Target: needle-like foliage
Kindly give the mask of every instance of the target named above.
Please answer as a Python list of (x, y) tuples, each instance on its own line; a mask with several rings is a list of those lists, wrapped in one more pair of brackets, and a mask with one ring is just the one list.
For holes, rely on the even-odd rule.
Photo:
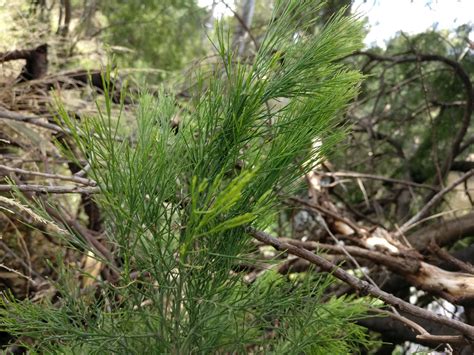
[(170, 126), (178, 110), (174, 98), (163, 90), (157, 97), (145, 93), (139, 98), (136, 113), (136, 128), (128, 140), (120, 138), (121, 120), (113, 116), (109, 98), (97, 117), (87, 119), (80, 126), (62, 111), (62, 116), (91, 167), (91, 174), (101, 188), (99, 200), (107, 214), (107, 239), (118, 264), (119, 278), (115, 284), (99, 283), (100, 292), (94, 298), (66, 281), (73, 276), (65, 272), (57, 284), (61, 297), (60, 302), (43, 304), (3, 302), (0, 324), (10, 332), (35, 338), (37, 349), (90, 353), (236, 353), (257, 352), (331, 354), (348, 353), (367, 341), (364, 334), (352, 321), (363, 314), (364, 306), (345, 297), (324, 302), (320, 298), (332, 279), (311, 273), (292, 281), (270, 270), (251, 284), (244, 283), (242, 275), (232, 270), (241, 261), (249, 262), (250, 239), (245, 233), (245, 226), (252, 225), (264, 228), (276, 207), (278, 193), (290, 191), (296, 180), (312, 167), (339, 137), (337, 116), (357, 91), (360, 73), (345, 69), (340, 60), (361, 46), (362, 29), (355, 19), (337, 15), (318, 33), (309, 36), (313, 23), (302, 19), (312, 9), (314, 0), (278, 1), (270, 27), (252, 62), (236, 58), (230, 48), (230, 40), (223, 28), (217, 28), (215, 46), (221, 62), (212, 75), (200, 76), (188, 112), (180, 113), (182, 121), (177, 134)]

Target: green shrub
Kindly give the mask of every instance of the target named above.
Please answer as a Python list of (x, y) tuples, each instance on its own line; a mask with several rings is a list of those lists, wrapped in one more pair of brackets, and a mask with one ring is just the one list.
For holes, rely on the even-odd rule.
[[(119, 279), (113, 284), (100, 281), (97, 293), (79, 290), (68, 270), (64, 270), (57, 286), (61, 300), (56, 303), (39, 304), (4, 299), (0, 312), (2, 328), (13, 334), (32, 337), (37, 350), (79, 353), (241, 353), (252, 352), (344, 354), (355, 351), (368, 341), (362, 329), (352, 322), (365, 311), (365, 306), (348, 298), (332, 299), (323, 303), (320, 298), (333, 279), (310, 272), (292, 281), (269, 270), (252, 284), (245, 284), (241, 275), (231, 269), (240, 261), (252, 262), (248, 254), (252, 245), (243, 227), (250, 225), (264, 229), (277, 207), (277, 195), (291, 192), (296, 180), (311, 168), (341, 135), (335, 118), (357, 91), (360, 74), (343, 68), (340, 59), (360, 47), (363, 34), (359, 22), (337, 15), (317, 35), (309, 35), (314, 23), (301, 20), (314, 1), (280, 1), (276, 8), (271, 25), (252, 63), (238, 60), (229, 48), (229, 38), (222, 29), (217, 29), (216, 49), (223, 64), (210, 75), (200, 75), (188, 113), (182, 113), (182, 123), (176, 135), (171, 128), (171, 121), (178, 111), (174, 97), (163, 90), (157, 97), (145, 93), (139, 98), (136, 113), (136, 130), (129, 139), (119, 139), (121, 119), (113, 116), (109, 98), (96, 117), (86, 119), (80, 126), (59, 109), (78, 146), (91, 165), (91, 175), (99, 184), (101, 192), (98, 199), (107, 215), (107, 240), (118, 262)], [(277, 108), (269, 107), (268, 102), (287, 98), (288, 103)], [(316, 140), (323, 142), (322, 146), (313, 144)]]

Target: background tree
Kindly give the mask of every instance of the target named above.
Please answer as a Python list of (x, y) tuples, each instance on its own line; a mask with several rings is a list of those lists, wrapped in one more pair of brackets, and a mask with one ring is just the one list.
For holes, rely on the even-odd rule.
[(152, 1), (134, 1), (134, 2), (113, 1), (101, 2), (100, 7), (101, 12), (107, 19), (108, 24), (102, 31), (102, 38), (111, 45), (122, 48), (126, 52), (120, 53), (119, 57), (121, 66), (137, 68), (158, 68), (166, 72), (181, 69), (192, 60), (203, 56), (210, 47), (204, 33), (205, 20), (209, 13), (203, 8), (199, 7), (195, 0), (180, 0)]

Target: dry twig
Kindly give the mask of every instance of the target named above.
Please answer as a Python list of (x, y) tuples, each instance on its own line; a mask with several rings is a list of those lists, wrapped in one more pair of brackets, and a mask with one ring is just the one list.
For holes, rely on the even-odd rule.
[(337, 278), (350, 285), (362, 295), (371, 295), (395, 307), (412, 315), (445, 325), (457, 330), (465, 336), (471, 342), (474, 338), (474, 326), (469, 325), (460, 321), (436, 314), (419, 307), (411, 304), (364, 281), (350, 274), (329, 261), (307, 250), (279, 240), (264, 232), (248, 227), (246, 230), (251, 236), (263, 243), (271, 246), (280, 251), (285, 251), (304, 259), (319, 267), (324, 271), (330, 273)]

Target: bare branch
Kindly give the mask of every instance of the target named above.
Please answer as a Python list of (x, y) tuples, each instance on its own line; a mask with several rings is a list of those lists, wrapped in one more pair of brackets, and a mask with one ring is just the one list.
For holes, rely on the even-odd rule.
[(308, 261), (319, 267), (324, 271), (330, 273), (337, 278), (350, 285), (361, 294), (365, 295), (369, 294), (397, 308), (410, 314), (442, 324), (446, 325), (461, 332), (469, 340), (474, 339), (474, 327), (454, 319), (439, 315), (409, 303), (382, 290), (350, 274), (329, 261), (303, 248), (297, 247), (273, 237), (264, 232), (249, 227), (245, 229), (251, 236), (263, 243), (271, 246), (280, 251), (285, 251), (293, 255), (295, 255)]
[(83, 185), (90, 186), (96, 186), (97, 184), (96, 182), (90, 179), (84, 178), (77, 176), (68, 176), (56, 174), (43, 173), (30, 171), (18, 168), (11, 168), (7, 166), (0, 164), (0, 171), (15, 173), (26, 175), (36, 176), (48, 178), (75, 182)]
[(326, 215), (342, 222), (346, 224), (357, 234), (362, 235), (364, 234), (364, 232), (361, 227), (360, 227), (353, 222), (323, 207), (309, 202), (299, 198), (293, 197), (292, 197), (288, 200), (302, 205)]
[(89, 187), (67, 186), (58, 186), (36, 185), (30, 185), (22, 184), (20, 185), (0, 185), (0, 192), (9, 192), (19, 190), (17, 191), (26, 192), (48, 193), (59, 194), (80, 193), (83, 194), (94, 194), (100, 191), (99, 187)]
[(388, 178), (383, 176), (377, 175), (368, 174), (353, 172), (321, 172), (320, 174), (322, 175), (336, 177), (352, 178), (359, 179), (357, 178), (383, 181), (391, 183), (415, 187), (433, 190), (438, 190), (434, 186), (423, 184), (416, 183), (411, 181)]
[(435, 242), (431, 242), (428, 248), (431, 251), (439, 257), (444, 260), (456, 266), (461, 270), (468, 273), (473, 274), (474, 274), (474, 266), (469, 263), (464, 262), (458, 259), (445, 250), (441, 249)]
[(375, 308), (370, 311), (383, 314), (395, 319), (407, 325), (414, 330), (418, 332), (417, 339), (433, 342), (440, 343), (452, 343), (467, 344), (466, 340), (461, 336), (453, 335), (433, 335), (429, 333), (420, 325), (412, 320), (398, 314)]
[(0, 112), (0, 119), (5, 119), (32, 124), (37, 126), (58, 132), (69, 134), (72, 132), (68, 129), (62, 128), (58, 125), (47, 122), (44, 122), (41, 118), (34, 116), (28, 116), (8, 111), (1, 109)]
[(474, 175), (474, 169), (464, 174), (450, 185), (440, 191), (435, 195), (432, 198), (423, 208), (405, 223), (400, 227), (397, 233), (398, 234), (404, 233), (415, 225), (419, 221), (426, 216), (429, 211), (442, 200), (443, 196), (449, 192), (457, 186)]
[(461, 64), (444, 56), (433, 54), (400, 55), (392, 56), (384, 56), (369, 52), (358, 51), (352, 55), (364, 55), (374, 61), (384, 61), (392, 62), (396, 64), (415, 62), (439, 62), (451, 67), (462, 82), (464, 87), (466, 99), (464, 112), (460, 129), (458, 131), (454, 139), (450, 150), (442, 169), (443, 174), (446, 174), (449, 170), (454, 158), (461, 153), (463, 148), (461, 145), (469, 127), (471, 118), (474, 108), (474, 92), (472, 83), (468, 74), (461, 65)]

